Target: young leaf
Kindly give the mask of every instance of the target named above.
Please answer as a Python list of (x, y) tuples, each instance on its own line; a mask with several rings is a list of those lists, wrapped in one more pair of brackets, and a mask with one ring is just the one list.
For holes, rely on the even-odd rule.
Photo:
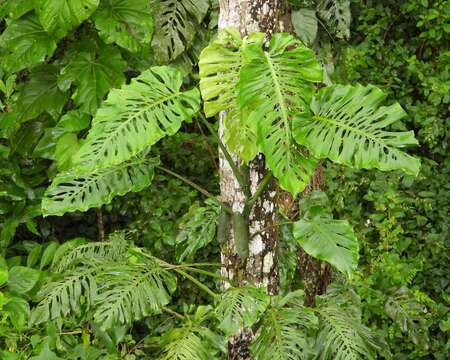
[(316, 161), (302, 152), (295, 144), (292, 137), (292, 117), (299, 112), (303, 111), (311, 99), (313, 91), (312, 82), (322, 81), (322, 70), (312, 51), (302, 45), (289, 34), (275, 34), (271, 39), (268, 52), (263, 49), (264, 33), (251, 33), (244, 51), (245, 65), (241, 68), (238, 86), (238, 100), (243, 113), (252, 113), (245, 121), (257, 129), (257, 143), (266, 157), (267, 164), (279, 181), (281, 187), (295, 196), (305, 188), (315, 168)]
[(99, 0), (41, 0), (38, 2), (35, 1), (36, 5), (36, 11), (38, 14), (40, 22), (45, 30), (49, 33), (54, 33), (59, 38), (63, 37), (72, 29), (76, 27), (89, 17), (95, 10), (99, 4)]
[(151, 6), (155, 19), (155, 33), (152, 44), (155, 54), (155, 58), (162, 64), (174, 59), (189, 47), (193, 40), (199, 25), (202, 21), (209, 7), (209, 0), (150, 0)]
[(78, 87), (72, 96), (76, 105), (78, 105), (80, 110), (87, 113), (94, 114), (101, 102), (112, 87), (118, 87), (125, 82), (125, 78), (123, 74), (126, 68), (126, 63), (122, 58), (120, 51), (110, 46), (103, 46), (98, 49), (97, 53), (93, 52), (69, 52), (69, 62), (62, 70), (58, 80), (58, 86), (63, 90), (68, 90), (73, 82)]
[(227, 28), (220, 32), (218, 38), (202, 51), (199, 61), (200, 88), (204, 104), (204, 112), (207, 117), (211, 117), (222, 111), (227, 112), (224, 122), (225, 129), (224, 134), (224, 140), (231, 151), (239, 156), (243, 161), (248, 162), (254, 158), (258, 152), (256, 141), (256, 135), (252, 128), (242, 120), (237, 102), (236, 92), (236, 88), (239, 78), (239, 74), (242, 63), (242, 42), (240, 34), (236, 29), (231, 28)]
[(247, 327), (251, 326), (257, 321), (268, 305), (269, 297), (263, 290), (248, 285), (241, 288), (230, 288), (225, 292), (216, 308), (216, 312), (220, 323), (219, 328), (229, 337), (235, 334), (243, 327)]
[(77, 174), (72, 171), (59, 174), (54, 178), (51, 185), (47, 188), (42, 201), (42, 211), (44, 216), (55, 215), (62, 215), (67, 212), (77, 211), (85, 211), (90, 208), (99, 206), (110, 203), (115, 196), (119, 195), (123, 195), (128, 192), (138, 192), (150, 185), (154, 175), (154, 167), (159, 163), (159, 159), (144, 159), (137, 158), (122, 164), (101, 169), (95, 172), (83, 174)]
[(359, 245), (352, 228), (348, 222), (343, 220), (335, 220), (325, 217), (317, 216), (310, 219), (305, 219), (295, 222), (293, 228), (293, 233), (299, 244), (308, 254), (320, 260), (326, 261), (335, 267), (344, 274), (351, 276), (353, 270), (357, 267), (359, 254)]
[(75, 166), (79, 171), (89, 171), (118, 164), (131, 158), (149, 146), (154, 144), (164, 136), (175, 134), (179, 129), (183, 121), (191, 121), (192, 115), (199, 110), (199, 92), (196, 88), (181, 93), (182, 76), (177, 70), (167, 67), (153, 67), (132, 80), (131, 84), (125, 85), (119, 90), (114, 89), (109, 94), (107, 99), (96, 115), (92, 122), (92, 126), (85, 143), (76, 155)]
[(44, 61), (46, 57), (52, 55), (56, 47), (56, 42), (42, 27), (35, 14), (29, 14), (21, 18), (10, 23), (4, 32), (0, 35), (0, 47), (5, 48), (7, 51), (1, 60), (1, 66), (9, 72), (16, 72), (25, 68), (33, 66)]
[(292, 12), (291, 17), (295, 32), (298, 37), (307, 45), (312, 45), (316, 39), (318, 27), (318, 23), (315, 10), (303, 8)]
[(384, 171), (393, 170), (403, 170), (406, 174), (417, 175), (420, 168), (419, 160), (403, 152), (398, 148), (418, 144), (413, 132), (395, 132), (383, 130), (405, 116), (405, 112), (398, 103), (388, 106), (380, 106), (386, 96), (381, 90), (373, 86), (350, 86), (334, 85), (320, 90), (311, 103), (312, 114), (307, 112), (298, 115), (296, 119), (295, 138), (298, 143), (307, 146), (314, 156), (320, 158), (328, 158), (335, 162), (356, 168), (377, 168)]
[(216, 229), (220, 210), (220, 206), (215, 203), (207, 201), (206, 206), (201, 207), (197, 204), (192, 205), (188, 211), (183, 217), (179, 225), (180, 231), (176, 239), (177, 255), (177, 259), (181, 262), (185, 259), (191, 260), (197, 251), (210, 243), (214, 240), (216, 233)]
[(101, 38), (108, 44), (114, 43), (132, 52), (137, 52), (143, 44), (149, 43), (151, 39), (153, 30), (153, 21), (148, 0), (111, 0), (107, 1), (101, 1), (100, 6), (93, 16), (95, 24)]
[(24, 122), (35, 118), (44, 112), (49, 113), (53, 118), (57, 118), (61, 114), (62, 110), (68, 99), (68, 94), (61, 91), (57, 86), (57, 67), (53, 65), (41, 65), (31, 72), (30, 81), (21, 86), (17, 102), (14, 106), (14, 111), (18, 111), (18, 121)]

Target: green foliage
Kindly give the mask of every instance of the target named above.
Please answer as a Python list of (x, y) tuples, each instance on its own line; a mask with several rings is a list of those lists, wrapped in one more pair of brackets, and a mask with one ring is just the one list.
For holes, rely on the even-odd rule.
[(307, 113), (301, 114), (297, 120), (299, 124), (295, 132), (296, 141), (307, 146), (316, 157), (320, 158), (327, 157), (335, 162), (358, 168), (377, 168), (384, 171), (400, 169), (409, 174), (417, 176), (420, 166), (420, 161), (398, 150), (408, 145), (418, 145), (413, 132), (397, 132), (383, 130), (394, 123), (406, 114), (399, 104), (393, 104), (388, 107), (380, 106), (386, 95), (380, 90), (374, 87), (353, 86), (336, 86), (323, 88), (314, 99), (311, 104), (312, 116)]
[(100, 165), (104, 168), (109, 166), (116, 165), (128, 160), (149, 146), (154, 144), (164, 136), (172, 135), (178, 131), (183, 121), (190, 121), (193, 114), (198, 110), (199, 97), (197, 89), (180, 92), (182, 81), (181, 73), (168, 67), (153, 67), (132, 80), (131, 84), (123, 86), (121, 90), (114, 90), (109, 93), (108, 98), (93, 120), (92, 126), (86, 141), (77, 154), (75, 168), (84, 171), (90, 171), (98, 169)]
[(101, 38), (108, 44), (114, 43), (121, 47), (133, 52), (137, 52), (144, 46), (150, 42), (153, 31), (153, 19), (150, 10), (149, 2), (144, 0), (108, 0), (110, 1), (101, 0), (98, 8), (93, 17), (97, 29)]
[(191, 45), (198, 27), (206, 14), (209, 4), (209, 0), (151, 0), (151, 5), (155, 18), (155, 34), (152, 43), (157, 61), (164, 63), (176, 58)]
[(80, 211), (85, 211), (92, 207), (96, 207), (110, 203), (113, 197), (119, 195), (123, 195), (130, 191), (136, 192), (140, 191), (151, 184), (154, 174), (154, 169), (159, 163), (159, 159), (149, 159), (139, 156), (132, 160), (118, 165), (107, 167), (91, 173), (79, 174), (72, 171), (60, 173), (53, 179), (52, 183), (46, 191), (42, 201), (42, 211), (44, 216), (53, 215), (62, 215), (67, 212), (79, 210)]

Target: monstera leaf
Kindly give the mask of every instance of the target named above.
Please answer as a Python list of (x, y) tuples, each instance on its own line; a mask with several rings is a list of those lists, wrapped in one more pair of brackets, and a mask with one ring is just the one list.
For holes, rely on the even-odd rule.
[(44, 28), (49, 33), (55, 33), (59, 38), (63, 37), (72, 29), (88, 18), (96, 9), (99, 3), (99, 0), (42, 0), (38, 2), (35, 0), (36, 8), (40, 22)]
[(159, 159), (144, 159), (137, 158), (133, 160), (122, 164), (101, 169), (96, 172), (84, 174), (77, 174), (72, 171), (59, 174), (54, 179), (52, 183), (45, 192), (42, 202), (42, 211), (44, 216), (53, 215), (62, 215), (67, 212), (76, 211), (85, 211), (90, 208), (99, 206), (110, 203), (114, 196), (119, 195), (123, 195), (128, 192), (137, 192), (150, 185), (154, 175), (154, 167), (159, 163)]
[(388, 106), (380, 106), (386, 97), (382, 91), (373, 86), (349, 86), (335, 85), (320, 90), (311, 103), (312, 114), (308, 112), (299, 115), (296, 120), (295, 137), (298, 143), (307, 146), (314, 156), (320, 158), (328, 158), (337, 163), (344, 164), (356, 168), (377, 168), (384, 171), (393, 170), (402, 170), (408, 174), (417, 175), (420, 168), (420, 161), (398, 149), (410, 145), (416, 145), (417, 141), (412, 131), (406, 132), (394, 132), (385, 130), (385, 128), (407, 115), (398, 103)]
[(145, 44), (150, 43), (153, 30), (153, 21), (148, 0), (110, 0), (101, 2), (98, 9), (95, 13), (93, 17), (100, 36), (107, 44), (114, 43), (132, 52), (136, 52)]
[(322, 81), (322, 70), (312, 51), (304, 46), (293, 37), (287, 34), (275, 34), (271, 39), (268, 51), (263, 50), (264, 38), (264, 33), (251, 33), (244, 51), (245, 62), (240, 71), (240, 79), (238, 85), (238, 100), (242, 114), (251, 113), (245, 120), (257, 130), (257, 143), (266, 157), (267, 165), (278, 179), (281, 187), (295, 196), (306, 187), (309, 179), (315, 168), (316, 161), (308, 156), (296, 146), (292, 136), (292, 119), (295, 114), (304, 110), (309, 103), (313, 93), (313, 82)]
[(226, 336), (231, 336), (237, 333), (242, 327), (251, 326), (258, 320), (260, 315), (264, 312), (268, 304), (269, 298), (267, 294), (262, 290), (249, 285), (239, 288), (230, 288), (225, 292), (216, 308), (217, 316), (220, 322), (219, 328), (224, 331)]
[(209, 7), (209, 0), (151, 0), (151, 6), (155, 21), (155, 33), (152, 44), (155, 52), (155, 58), (162, 63), (166, 63), (174, 59), (190, 46), (193, 40), (199, 25), (202, 21)]
[(92, 127), (88, 135), (85, 143), (75, 157), (74, 166), (79, 172), (84, 173), (119, 164), (130, 159), (165, 136), (175, 134), (179, 129), (183, 121), (190, 121), (192, 116), (199, 108), (199, 92), (196, 88), (183, 92), (179, 90), (182, 84), (182, 76), (177, 70), (167, 67), (153, 67), (142, 74), (120, 89), (115, 89), (110, 92), (107, 99), (97, 113), (92, 123)]
[(331, 30), (339, 38), (349, 38), (350, 36), (351, 13), (350, 8), (350, 0), (319, 0), (317, 6), (317, 10), (318, 14), (323, 20), (327, 26), (327, 30)]
[(358, 261), (358, 257), (359, 245), (352, 228), (348, 222), (343, 220), (334, 220), (330, 218), (322, 216), (317, 216), (310, 219), (303, 219), (295, 223), (293, 229), (294, 236), (302, 248), (310, 255), (320, 260), (328, 262), (341, 272), (350, 276), (357, 265)]
[(204, 103), (204, 111), (207, 117), (211, 117), (222, 111), (227, 111), (224, 121), (225, 130), (224, 133), (224, 140), (230, 150), (239, 156), (243, 161), (247, 162), (253, 159), (256, 155), (258, 151), (256, 143), (256, 135), (252, 128), (246, 123), (242, 121), (237, 103), (236, 88), (239, 78), (239, 74), (242, 63), (242, 41), (239, 33), (236, 29), (228, 28), (221, 32), (216, 40), (202, 51), (199, 62), (200, 76), (200, 88)]

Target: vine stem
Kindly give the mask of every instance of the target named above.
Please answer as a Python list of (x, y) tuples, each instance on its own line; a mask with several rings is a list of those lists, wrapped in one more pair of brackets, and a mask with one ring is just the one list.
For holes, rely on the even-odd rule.
[(172, 315), (176, 317), (181, 320), (185, 320), (185, 316), (184, 316), (177, 312), (169, 308), (164, 306), (163, 308), (162, 306), (163, 311), (167, 312), (167, 313)]
[(160, 165), (158, 165), (157, 168), (181, 180), (201, 193), (215, 202), (219, 205), (226, 211), (232, 214), (232, 209), (228, 206), (219, 200), (212, 194), (202, 187), (183, 176), (175, 172)]
[(228, 151), (218, 135), (204, 115), (200, 111), (199, 116), (201, 120), (208, 129), (210, 133), (214, 136), (217, 141), (219, 146), (231, 168), (233, 173), (241, 188), (244, 193), (247, 197), (251, 196), (250, 190), (248, 184), (243, 175), (233, 160), (230, 153)]
[(197, 279), (184, 271), (175, 268), (173, 270), (192, 282), (193, 283), (198, 287), (207, 293), (214, 298), (217, 298), (219, 295), (213, 291), (203, 284)]
[(248, 216), (253, 206), (264, 191), (272, 179), (273, 178), (273, 174), (272, 172), (268, 172), (264, 177), (258, 186), (258, 187), (255, 193), (254, 193), (250, 199), (248, 199), (245, 205), (244, 210), (244, 214)]

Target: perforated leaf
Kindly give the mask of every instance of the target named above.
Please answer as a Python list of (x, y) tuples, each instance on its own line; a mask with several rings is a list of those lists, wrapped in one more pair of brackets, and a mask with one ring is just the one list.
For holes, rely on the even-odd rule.
[(192, 115), (199, 110), (199, 92), (196, 88), (183, 92), (179, 90), (182, 84), (182, 76), (177, 70), (167, 67), (153, 67), (131, 81), (130, 85), (125, 85), (119, 90), (114, 89), (109, 93), (108, 97), (93, 119), (92, 126), (85, 143), (77, 154), (74, 162), (77, 169), (81, 171), (89, 170), (89, 171), (118, 164), (129, 159), (165, 136), (175, 134), (179, 129), (183, 121), (191, 121)]
[(279, 181), (280, 186), (295, 196), (306, 187), (309, 179), (315, 168), (316, 161), (296, 146), (292, 136), (292, 119), (295, 114), (304, 110), (312, 97), (313, 89), (312, 83), (322, 80), (322, 70), (312, 51), (304, 46), (293, 37), (287, 34), (275, 34), (271, 39), (268, 52), (263, 49), (264, 33), (251, 33), (244, 51), (245, 63), (241, 69), (238, 85), (238, 100), (243, 114), (251, 113), (246, 120), (252, 127), (256, 128), (258, 145), (265, 156), (267, 165), (272, 171)]
[(66, 35), (68, 31), (69, 31), (80, 24), (89, 17), (96, 9), (100, 0), (35, 0), (35, 7), (39, 17), (40, 22), (45, 30), (49, 33), (54, 33), (60, 38)]
[(198, 26), (204, 18), (209, 7), (209, 0), (152, 0), (150, 1), (155, 20), (155, 32), (152, 44), (155, 54), (155, 59), (162, 64), (174, 59), (189, 47), (194, 38)]
[(0, 37), (0, 47), (5, 48), (5, 52), (2, 57), (1, 62), (1, 66), (9, 72), (16, 72), (25, 68), (30, 67), (44, 61), (46, 57), (51, 56), (56, 48), (56, 42), (42, 27), (35, 14), (31, 13), (21, 18), (10, 23)]
[(258, 329), (256, 338), (251, 346), (251, 350), (256, 360), (303, 360), (310, 359), (313, 352), (308, 340), (309, 333), (317, 328), (318, 321), (312, 310), (303, 306), (298, 300), (285, 306), (271, 306), (266, 312)]
[(335, 267), (340, 271), (350, 276), (352, 272), (357, 266), (359, 254), (359, 245), (352, 228), (348, 222), (343, 220), (335, 220), (325, 217), (317, 216), (310, 219), (304, 219), (294, 223), (293, 229), (293, 233), (299, 244), (308, 254), (320, 260), (326, 261)]
[(119, 165), (103, 168), (95, 172), (83, 174), (77, 174), (72, 171), (59, 174), (54, 178), (51, 185), (47, 188), (42, 201), (42, 211), (44, 216), (53, 215), (62, 215), (67, 212), (77, 211), (85, 211), (90, 208), (99, 206), (110, 203), (113, 198), (118, 195), (123, 195), (128, 192), (137, 192), (150, 185), (154, 175), (154, 167), (159, 163), (159, 159), (140, 159), (138, 158)]
[(349, 38), (350, 34), (351, 15), (350, 6), (350, 0), (320, 0), (317, 5), (317, 11), (319, 15), (325, 23), (327, 27), (327, 30), (333, 32), (337, 37), (342, 38)]
[(58, 79), (58, 84), (61, 89), (68, 90), (72, 83), (76, 85), (76, 89), (71, 97), (79, 107), (80, 110), (94, 115), (98, 107), (110, 89), (121, 85), (126, 81), (123, 73), (126, 69), (126, 63), (123, 59), (119, 50), (111, 46), (101, 46), (97, 51), (87, 52), (83, 51), (70, 53), (68, 64), (62, 69), (60, 77)]
[(399, 149), (406, 146), (418, 144), (413, 132), (396, 132), (384, 130), (389, 126), (405, 116), (405, 112), (398, 103), (387, 106), (381, 106), (386, 96), (381, 90), (373, 86), (348, 86), (336, 85), (321, 89), (311, 103), (312, 114), (306, 112), (298, 116), (296, 120), (295, 138), (299, 144), (306, 145), (315, 157), (322, 158), (328, 158), (338, 163), (361, 169), (377, 168), (384, 171), (393, 170), (401, 170), (408, 174), (417, 175), (420, 168), (420, 161)]
[(204, 111), (207, 117), (211, 117), (222, 111), (227, 112), (224, 122), (225, 129), (224, 134), (224, 140), (230, 150), (246, 162), (252, 160), (256, 155), (258, 151), (256, 143), (256, 135), (252, 128), (242, 120), (237, 102), (236, 92), (236, 88), (239, 78), (239, 74), (242, 63), (242, 42), (240, 34), (236, 29), (231, 28), (227, 28), (220, 32), (218, 38), (202, 51), (199, 62), (200, 76), (200, 88), (204, 104)]
[(98, 9), (95, 13), (93, 17), (95, 24), (100, 36), (107, 44), (114, 43), (132, 52), (136, 52), (144, 45), (151, 42), (153, 30), (153, 20), (148, 0), (110, 0), (101, 2)]
[(166, 270), (163, 269), (155, 263), (151, 264), (129, 265), (118, 265), (103, 272), (99, 278), (99, 295), (96, 299), (96, 304), (97, 308), (94, 314), (94, 320), (100, 325), (102, 329), (107, 329), (118, 324), (130, 324), (134, 321), (155, 313), (160, 312), (161, 307), (167, 304), (170, 300), (170, 290), (173, 291), (176, 286), (176, 278)]
[(265, 310), (268, 304), (269, 298), (262, 289), (259, 289), (248, 285), (241, 288), (230, 288), (225, 292), (216, 308), (217, 316), (220, 322), (219, 328), (228, 336), (232, 336), (243, 327), (247, 327), (252, 325), (258, 320), (260, 316)]

